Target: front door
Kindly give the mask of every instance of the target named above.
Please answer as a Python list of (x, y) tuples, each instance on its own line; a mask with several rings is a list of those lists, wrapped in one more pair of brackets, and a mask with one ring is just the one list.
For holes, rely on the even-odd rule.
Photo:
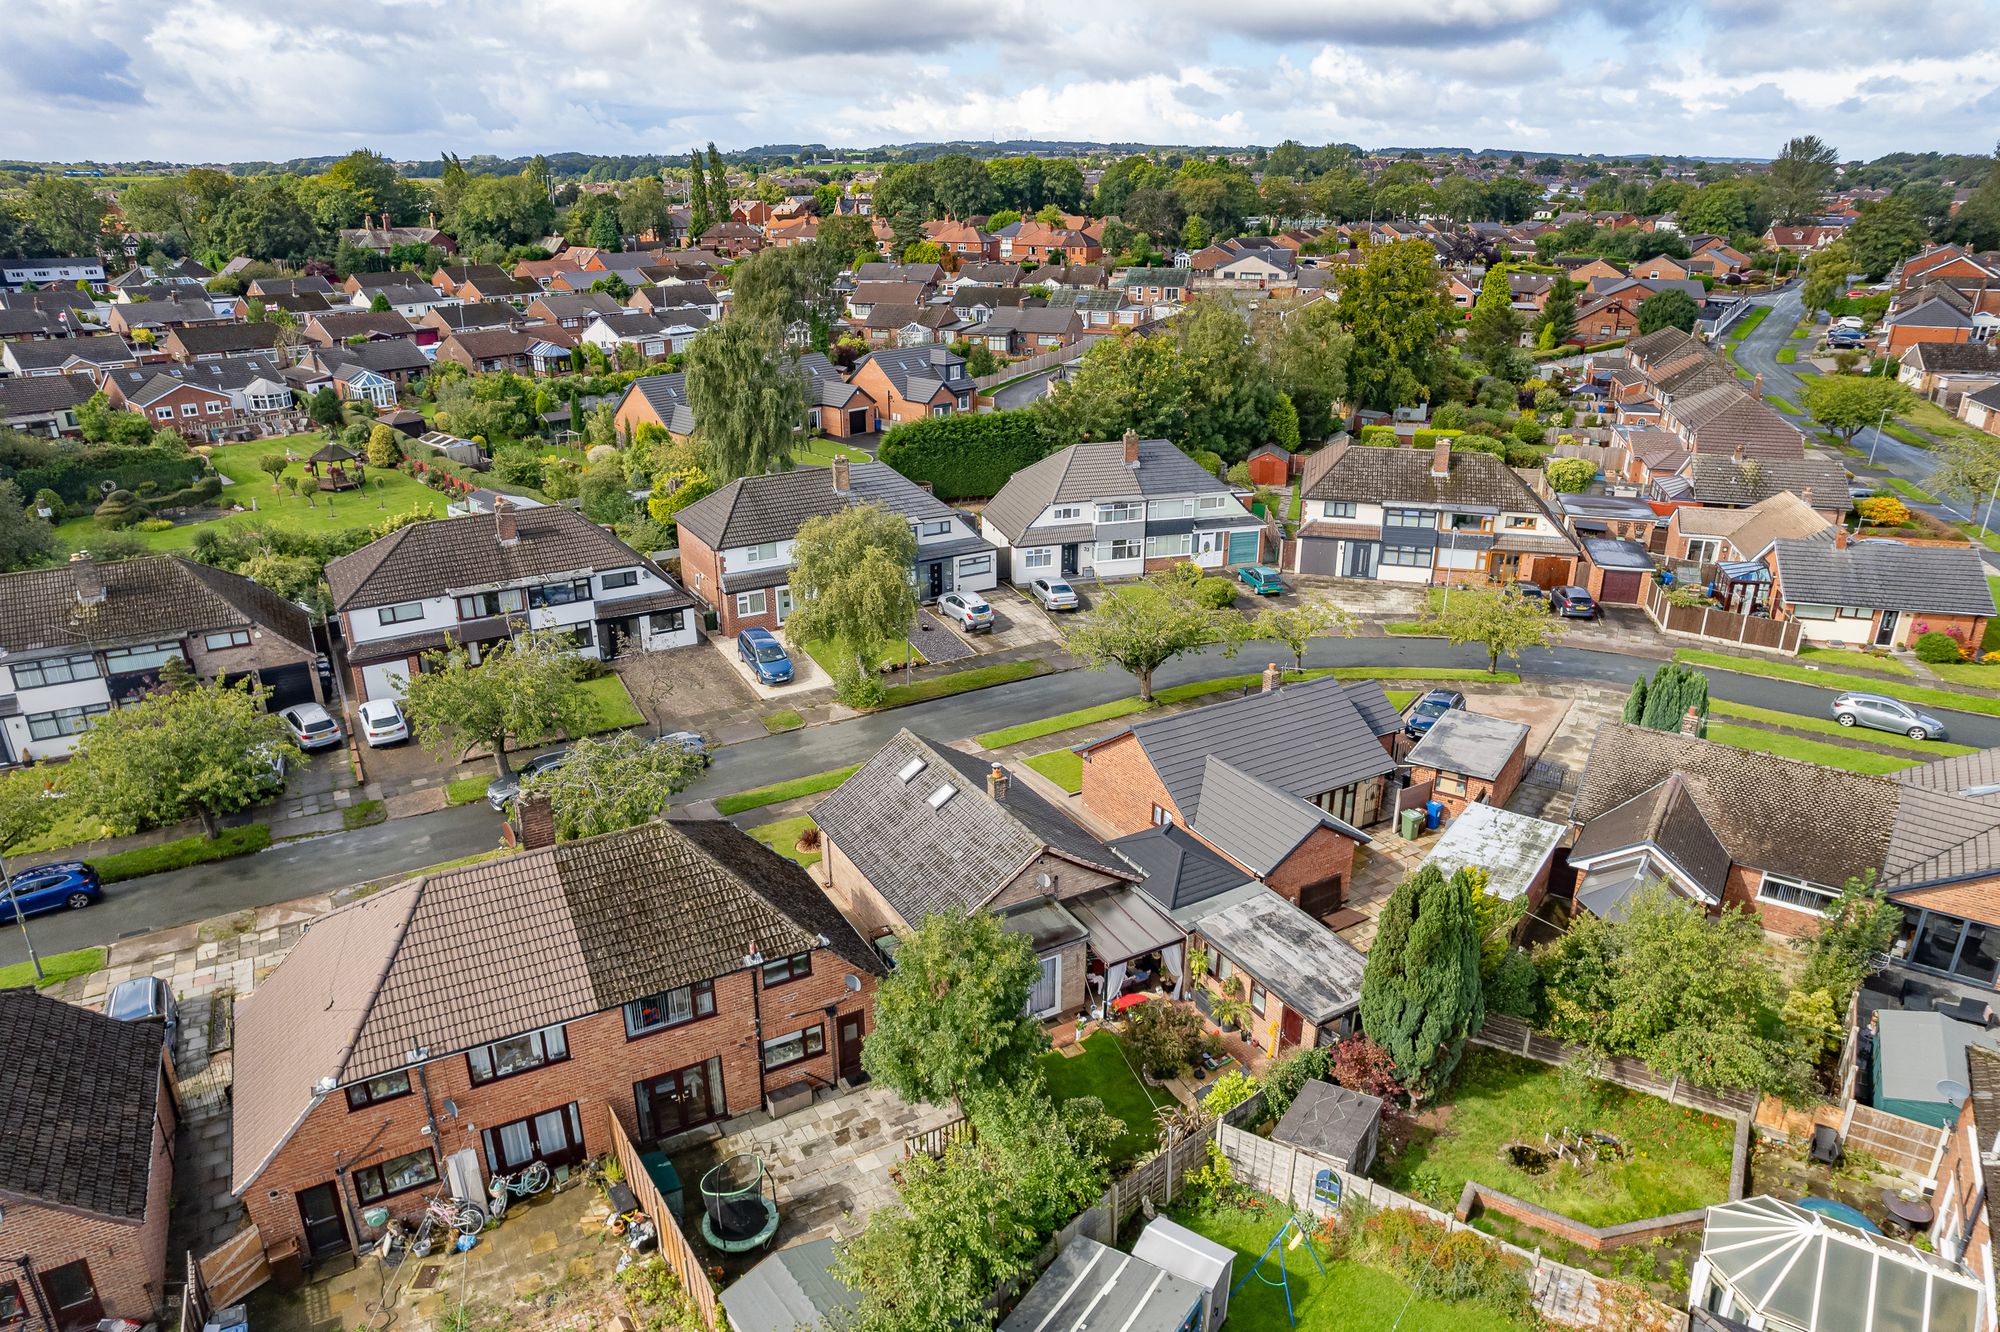
[(1348, 540), (1342, 543), (1343, 557), (1341, 571), (1342, 577), (1371, 578), (1376, 577), (1379, 544), (1369, 541)]
[(837, 1026), (839, 1077), (853, 1086), (866, 1081), (867, 1075), (862, 1066), (862, 1053), (865, 1023), (863, 1013), (840, 1015)]
[(944, 566), (941, 561), (934, 561), (928, 564), (928, 578), (929, 598), (935, 600), (945, 591)]
[(1874, 645), (1880, 647), (1888, 647), (1893, 644), (1901, 612), (1892, 609), (1883, 611), (1874, 638)]
[(345, 1250), (349, 1247), (344, 1217), (336, 1184), (330, 1182), (299, 1191), (296, 1197), (304, 1233), (304, 1246), (307, 1258), (312, 1261)]
[(57, 1328), (64, 1332), (93, 1328), (104, 1318), (104, 1309), (94, 1286), (94, 1281), (87, 1262), (78, 1260), (59, 1267), (48, 1269), (41, 1274), (42, 1287), (52, 1311)]
[(1076, 576), (1079, 570), (1079, 548), (1077, 543), (1067, 543), (1061, 546), (1061, 573), (1066, 578), (1072, 578)]
[(1287, 1004), (1282, 1012), (1280, 1028), (1280, 1049), (1299, 1046), (1303, 1038), (1303, 1023), (1301, 1015)]

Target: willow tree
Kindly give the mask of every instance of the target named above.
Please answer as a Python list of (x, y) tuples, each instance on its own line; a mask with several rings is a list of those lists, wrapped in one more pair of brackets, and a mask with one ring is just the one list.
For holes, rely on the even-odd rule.
[(686, 355), (686, 389), (709, 474), (720, 482), (789, 468), (798, 431), (804, 426), (805, 378), (795, 358), (783, 346), (780, 326), (771, 319), (740, 317), (722, 322), (692, 342)]

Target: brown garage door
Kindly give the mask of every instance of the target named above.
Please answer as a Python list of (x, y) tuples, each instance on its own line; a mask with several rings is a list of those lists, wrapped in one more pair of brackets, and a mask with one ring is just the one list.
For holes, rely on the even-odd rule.
[(1638, 604), (1646, 574), (1634, 571), (1606, 571), (1603, 575), (1599, 600), (1606, 603), (1619, 604)]

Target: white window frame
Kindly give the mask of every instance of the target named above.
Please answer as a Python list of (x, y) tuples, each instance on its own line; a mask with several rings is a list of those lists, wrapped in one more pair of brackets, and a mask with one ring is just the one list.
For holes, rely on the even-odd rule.
[(1081, 521), (1084, 516), (1084, 506), (1079, 504), (1053, 506), (1050, 512), (1050, 519), (1054, 522), (1066, 522)]
[(204, 641), (205, 647), (209, 650), (222, 650), (248, 646), (250, 642), (250, 635), (246, 629), (206, 634)]
[(1048, 547), (1025, 548), (1023, 552), (1023, 567), (1028, 570), (1039, 570), (1053, 568), (1055, 561), (1055, 551)]
[[(1765, 871), (1760, 876), (1756, 899), (1761, 904), (1770, 904), (1823, 917), (1826, 911), (1839, 897), (1839, 891), (1804, 879)], [(1795, 898), (1823, 899), (1822, 905), (1815, 907)], [(1785, 896), (1786, 891), (1792, 893), (1792, 897)]]
[(201, 413), (200, 403), (185, 403), (180, 406), (180, 415), (184, 418), (197, 418)]
[(1205, 495), (1198, 498), (1198, 510), (1205, 512), (1218, 512), (1224, 509), (1231, 497), (1224, 495)]
[(1120, 538), (1102, 543), (1107, 553), (1103, 557), (1103, 562), (1115, 562), (1121, 560), (1144, 559), (1144, 541), (1137, 538)]
[(769, 600), (767, 591), (763, 589), (736, 593), (736, 613), (739, 618), (765, 615), (769, 610)]
[(154, 413), (156, 420), (169, 421), (173, 420), (173, 410), (171, 405), (159, 407), (155, 409)]
[(780, 543), (775, 541), (757, 544), (747, 549), (745, 558), (746, 562), (755, 563), (771, 562), (779, 558)]
[(1146, 507), (1140, 502), (1120, 502), (1118, 503), (1099, 503), (1096, 508), (1096, 523), (1102, 525), (1144, 521)]

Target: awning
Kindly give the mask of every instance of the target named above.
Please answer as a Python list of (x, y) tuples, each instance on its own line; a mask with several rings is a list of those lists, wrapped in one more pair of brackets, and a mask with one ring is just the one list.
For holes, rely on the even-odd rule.
[(1051, 901), (1042, 901), (1036, 905), (1008, 913), (1002, 919), (1003, 930), (1027, 937), (1034, 952), (1044, 954), (1057, 951), (1069, 944), (1088, 936), (1088, 929), (1061, 904)]
[(1121, 888), (1087, 894), (1064, 904), (1077, 921), (1087, 930), (1091, 949), (1107, 964), (1128, 961), (1183, 942), (1183, 931), (1139, 890)]

